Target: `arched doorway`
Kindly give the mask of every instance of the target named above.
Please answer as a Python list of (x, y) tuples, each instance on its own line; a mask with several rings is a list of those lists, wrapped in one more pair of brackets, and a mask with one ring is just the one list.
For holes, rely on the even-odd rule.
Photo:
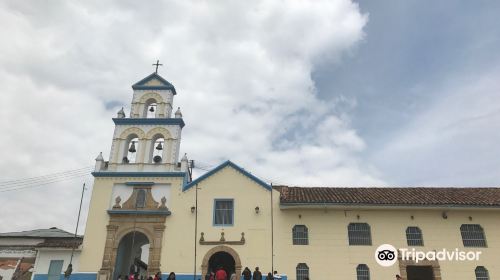
[(235, 250), (230, 247), (222, 245), (214, 247), (207, 252), (204, 257), (202, 263), (202, 274), (205, 276), (208, 271), (215, 270), (218, 266), (222, 266), (225, 270), (228, 275), (228, 279), (233, 270), (236, 274), (238, 279), (239, 279), (238, 275), (241, 275), (241, 262), (239, 256)]
[(218, 270), (219, 268), (223, 268), (226, 272), (229, 277), (234, 271), (235, 273), (235, 260), (229, 253), (222, 251), (219, 252), (215, 253), (210, 257), (208, 264), (208, 271), (212, 271), (214, 272)]
[(117, 279), (119, 275), (129, 275), (132, 269), (146, 278), (149, 259), (149, 252), (150, 242), (146, 235), (140, 232), (136, 231), (127, 234), (121, 239), (117, 251), (116, 260), (113, 279)]

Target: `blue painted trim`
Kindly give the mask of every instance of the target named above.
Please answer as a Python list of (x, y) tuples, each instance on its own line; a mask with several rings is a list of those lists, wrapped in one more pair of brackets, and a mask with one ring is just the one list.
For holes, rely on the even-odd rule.
[(92, 172), (91, 174), (95, 177), (184, 177), (186, 176), (186, 172), (118, 172), (107, 171), (103, 172)]
[(125, 184), (129, 186), (151, 186), (155, 184), (154, 182), (126, 182)]
[(153, 210), (110, 210), (106, 211), (110, 214), (122, 214), (126, 215), (139, 214), (158, 215), (163, 216), (167, 216), (171, 215), (171, 211)]
[[(230, 227), (234, 226), (235, 221), (234, 220), (234, 212), (235, 207), (234, 203), (234, 199), (230, 198), (216, 198), (214, 199), (213, 210), (213, 226), (216, 227)], [(233, 205), (232, 212), (232, 223), (230, 224), (215, 224), (215, 218), (216, 202), (219, 201), (232, 201)]]
[[(173, 85), (162, 77), (161, 76), (154, 72), (148, 76), (131, 86), (135, 90), (149, 90), (147, 89), (154, 90), (172, 90), (173, 94), (176, 95), (176, 91)], [(162, 86), (150, 86), (144, 85), (148, 82), (153, 79), (157, 79), (161, 81), (164, 85)]]
[(179, 125), (182, 129), (185, 125), (185, 124), (182, 118), (112, 118), (113, 122), (117, 125)]
[(225, 162), (216, 167), (210, 171), (204, 174), (195, 180), (194, 180), (183, 187), (183, 191), (185, 191), (204, 180), (221, 170), (226, 167), (229, 166), (235, 169), (242, 174), (268, 190), (271, 190), (271, 186), (255, 176), (245, 170), (232, 162), (228, 160), (228, 161)]
[[(69, 276), (69, 280), (96, 280), (97, 278), (97, 273), (72, 273), (70, 277)], [(48, 280), (48, 274), (36, 274), (33, 276), (33, 280)], [(60, 275), (60, 280), (66, 280), (64, 277), (64, 273)]]

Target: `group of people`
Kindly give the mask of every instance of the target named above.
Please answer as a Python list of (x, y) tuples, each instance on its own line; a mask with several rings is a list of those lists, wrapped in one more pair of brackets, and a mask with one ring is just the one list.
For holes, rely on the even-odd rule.
[[(270, 271), (263, 279), (262, 273), (257, 266), (252, 274), (251, 270), (246, 266), (242, 273), (242, 275), (244, 280), (276, 280), (281, 279), (281, 277), (276, 270), (273, 275)], [(208, 272), (205, 276), (205, 280), (235, 280), (239, 279), (234, 271), (230, 274), (229, 279), (227, 273), (221, 265), (214, 271)], [(310, 280), (308, 278), (304, 280)]]
[[(124, 277), (121, 275), (118, 276), (117, 280), (146, 280), (144, 279), (151, 280), (162, 280), (161, 273), (162, 272), (157, 272), (154, 276), (150, 276), (146, 278), (138, 274), (140, 273), (136, 272), (131, 272), (129, 276), (128, 277)], [(174, 272), (171, 272), (167, 278), (167, 280), (175, 280), (176, 278), (176, 276)]]

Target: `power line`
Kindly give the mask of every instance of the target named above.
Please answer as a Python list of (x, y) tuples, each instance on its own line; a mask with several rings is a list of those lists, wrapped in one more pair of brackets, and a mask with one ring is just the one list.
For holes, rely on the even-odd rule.
[(36, 184), (37, 185), (32, 185), (17, 187), (13, 187), (9, 189), (10, 188), (2, 189), (1, 188), (0, 193), (5, 192), (15, 191), (20, 190), (26, 189), (33, 188), (41, 187), (46, 185), (59, 182), (71, 180), (83, 177), (90, 175), (91, 174), (80, 174), (80, 175), (69, 177), (67, 178), (54, 181), (45, 182)]
[(91, 175), (87, 172), (82, 172), (84, 173), (68, 174), (67, 176), (55, 178), (28, 183), (1, 187), (0, 190), (4, 190), (7, 189), (25, 187), (34, 186), (42, 184), (45, 184), (59, 182), (68, 180), (77, 177), (81, 177)]
[(82, 173), (88, 174), (91, 170), (93, 168), (89, 167), (84, 167), (86, 168), (83, 168), (54, 173), (35, 177), (13, 180), (0, 182), (0, 187), (7, 187), (19, 185), (23, 185), (28, 184), (35, 183), (47, 180), (51, 180), (64, 177), (81, 174)]
[(18, 179), (0, 182), (0, 192), (7, 192), (39, 187), (55, 183), (71, 180), (82, 177), (89, 176), (92, 169), (91, 165), (86, 167), (53, 173), (50, 174), (33, 177)]

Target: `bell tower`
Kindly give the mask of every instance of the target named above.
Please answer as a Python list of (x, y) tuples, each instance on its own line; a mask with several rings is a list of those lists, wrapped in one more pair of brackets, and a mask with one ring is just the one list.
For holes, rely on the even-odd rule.
[(188, 165), (179, 163), (179, 152), (182, 129), (185, 125), (179, 107), (172, 118), (173, 99), (176, 94), (174, 86), (155, 72), (131, 86), (133, 91), (130, 113), (128, 118), (123, 108), (117, 113), (117, 117), (113, 119), (115, 127), (109, 158), (109, 162), (105, 162), (100, 154), (97, 159), (95, 172), (109, 171), (140, 172), (169, 172), (178, 171), (187, 172), (180, 168)]
[(175, 194), (181, 191), (184, 184), (192, 180), (187, 157), (184, 155), (179, 163), (179, 152), (182, 129), (185, 125), (179, 107), (173, 112), (173, 99), (176, 94), (174, 86), (162, 77), (156, 71), (132, 85), (133, 93), (129, 115), (122, 107), (113, 120), (115, 125), (109, 158), (109, 162), (104, 160), (102, 153), (98, 155), (93, 175), (94, 182), (80, 263), (80, 269), (85, 272), (97, 273), (97, 279), (102, 280), (116, 279), (120, 275), (129, 275), (131, 270), (143, 277), (160, 271), (162, 260), (161, 248), (164, 243), (164, 233), (172, 213), (171, 208)]

